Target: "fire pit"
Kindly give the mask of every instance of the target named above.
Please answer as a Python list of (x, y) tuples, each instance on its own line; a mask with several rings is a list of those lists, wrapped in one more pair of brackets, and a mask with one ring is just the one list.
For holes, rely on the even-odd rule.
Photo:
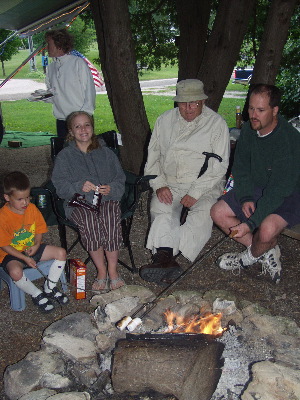
[[(53, 323), (45, 330), (40, 351), (29, 354), (18, 363), (7, 367), (4, 377), (5, 393), (12, 400), (34, 391), (35, 398), (45, 398), (58, 392), (64, 392), (67, 398), (95, 398), (135, 400), (139, 399), (164, 400), (203, 399), (218, 400), (227, 398), (232, 400), (256, 398), (266, 398), (266, 392), (273, 399), (293, 398), (300, 393), (299, 352), (299, 329), (293, 321), (265, 314), (253, 303), (233, 302), (234, 296), (224, 291), (199, 293), (190, 291), (176, 292), (160, 301), (134, 333), (128, 334), (117, 329), (115, 325), (123, 315), (133, 313), (153, 295), (146, 289), (135, 285), (121, 288), (119, 292), (115, 291), (93, 298), (96, 308), (92, 316), (86, 313), (71, 314)], [(181, 318), (191, 320), (190, 316), (196, 314), (200, 307), (203, 315), (223, 313), (222, 324), (229, 327), (221, 336), (167, 332), (170, 328), (162, 322), (162, 314), (168, 309), (176, 311), (176, 319), (171, 317), (172, 324), (178, 328)], [(237, 325), (231, 325), (229, 320), (234, 320)]]

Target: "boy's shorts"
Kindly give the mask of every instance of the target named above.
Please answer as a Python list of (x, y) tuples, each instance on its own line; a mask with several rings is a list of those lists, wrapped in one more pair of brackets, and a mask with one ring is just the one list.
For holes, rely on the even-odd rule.
[[(270, 214), (275, 214), (281, 216), (288, 224), (289, 229), (295, 225), (300, 224), (300, 192), (295, 192), (284, 199), (284, 202), (274, 211)], [(226, 202), (233, 211), (236, 217), (242, 222), (246, 222), (247, 219), (242, 211), (242, 206), (236, 197), (235, 189), (233, 188), (220, 198)], [(255, 205), (262, 196), (263, 190), (260, 188), (255, 188), (253, 198)]]
[[(6, 266), (8, 263), (9, 262), (13, 260), (17, 260), (21, 262), (24, 266), (24, 269), (29, 268), (31, 268), (24, 263), (24, 261), (19, 258), (8, 254), (8, 255), (5, 256), (1, 264), (0, 265), (5, 271), (5, 272), (9, 274), (7, 269)], [(41, 244), (38, 249), (36, 253), (32, 258), (35, 260), (33, 261), (39, 262), (47, 245), (45, 244)]]

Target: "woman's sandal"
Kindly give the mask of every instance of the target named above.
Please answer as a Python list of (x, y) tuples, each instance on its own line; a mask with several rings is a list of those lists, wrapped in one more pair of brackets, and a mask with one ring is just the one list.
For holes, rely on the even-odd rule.
[(109, 291), (108, 282), (108, 278), (104, 278), (106, 279), (96, 279), (93, 284), (92, 286), (92, 290), (96, 292), (103, 293), (107, 293)]
[[(37, 296), (32, 298), (33, 303), (38, 306), (40, 311), (44, 313), (48, 313), (53, 311), (54, 310), (54, 306), (53, 304), (48, 298), (45, 293), (41, 293)], [(42, 300), (47, 300), (45, 301), (41, 303)]]
[(58, 302), (59, 304), (64, 305), (68, 303), (69, 302), (69, 298), (64, 294), (59, 291), (57, 287), (54, 287), (50, 293), (45, 293), (45, 295), (49, 298)]
[(125, 285), (125, 283), (123, 279), (119, 277), (115, 279), (110, 279), (110, 288), (111, 290), (115, 290), (120, 288)]

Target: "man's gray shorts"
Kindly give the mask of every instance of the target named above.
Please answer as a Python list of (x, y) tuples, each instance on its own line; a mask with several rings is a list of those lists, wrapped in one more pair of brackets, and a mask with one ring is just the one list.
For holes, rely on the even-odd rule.
[[(288, 224), (289, 228), (295, 225), (300, 224), (300, 192), (295, 192), (284, 199), (284, 203), (270, 214), (276, 214), (282, 217)], [(226, 202), (233, 211), (238, 219), (242, 222), (248, 221), (242, 211), (242, 206), (236, 198), (235, 189), (233, 188), (228, 192), (220, 198)], [(255, 188), (253, 196), (255, 205), (262, 196), (262, 192), (263, 192), (261, 188)]]

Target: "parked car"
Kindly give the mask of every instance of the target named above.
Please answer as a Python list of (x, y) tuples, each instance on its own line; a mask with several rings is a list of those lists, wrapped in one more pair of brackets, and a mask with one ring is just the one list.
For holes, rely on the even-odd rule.
[(235, 69), (233, 75), (233, 79), (232, 83), (239, 83), (245, 85), (249, 85), (253, 73), (253, 69), (247, 69), (237, 68), (239, 69)]
[(289, 121), (300, 133), (300, 115), (298, 116), (297, 116), (289, 120)]

